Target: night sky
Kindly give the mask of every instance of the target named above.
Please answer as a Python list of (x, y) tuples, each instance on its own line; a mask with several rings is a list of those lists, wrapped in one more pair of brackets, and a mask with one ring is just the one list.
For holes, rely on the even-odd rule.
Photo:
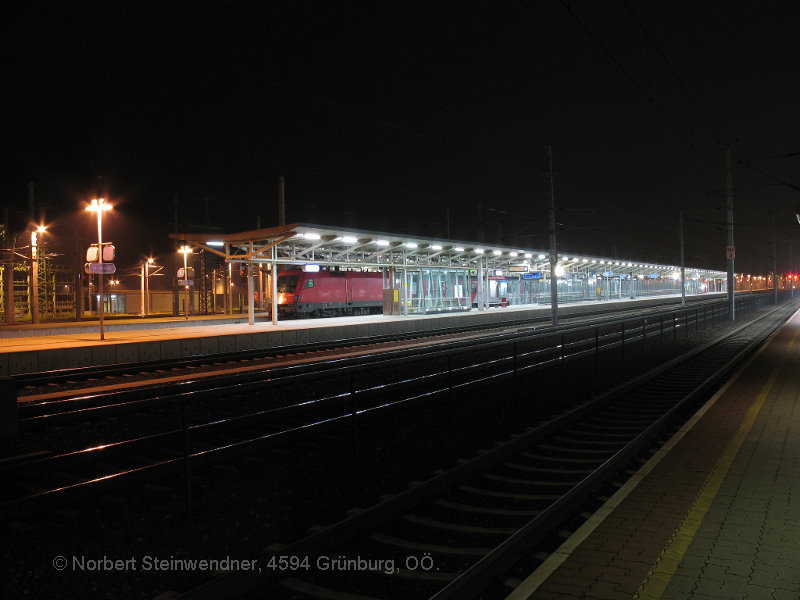
[[(441, 237), (450, 238), (547, 249), (547, 146), (552, 147), (561, 252), (670, 263), (678, 262), (678, 210), (685, 209), (687, 265), (725, 269), (725, 145), (733, 145), (737, 271), (771, 271), (771, 221), (775, 219), (779, 272), (789, 269), (790, 238), (799, 240), (800, 154), (800, 118), (800, 43), (789, 2), (751, 6), (727, 2), (430, 2), (426, 3), (214, 2), (80, 2), (27, 0), (4, 3), (2, 29), (4, 159), (0, 181), (0, 205), (11, 208), (12, 228), (20, 233), (28, 224), (28, 181), (35, 180), (36, 204), (44, 205), (53, 241), (73, 248), (76, 233), (90, 240), (97, 230), (82, 208), (86, 200), (102, 193), (118, 209), (104, 221), (105, 237), (118, 245), (121, 267), (151, 253), (168, 255), (177, 197), (179, 230), (233, 232), (276, 225), (278, 176), (285, 176), (287, 221)], [(800, 243), (796, 243), (794, 266), (800, 265)]]

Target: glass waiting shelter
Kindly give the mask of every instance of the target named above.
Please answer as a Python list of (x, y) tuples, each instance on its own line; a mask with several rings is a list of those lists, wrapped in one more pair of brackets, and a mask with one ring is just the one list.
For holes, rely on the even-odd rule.
[(453, 269), (443, 268), (439, 269), (421, 268), (417, 270), (404, 269), (394, 274), (393, 289), (405, 290), (405, 307), (404, 314), (425, 314), (469, 310), (472, 306), (469, 283), (468, 271), (464, 269)]

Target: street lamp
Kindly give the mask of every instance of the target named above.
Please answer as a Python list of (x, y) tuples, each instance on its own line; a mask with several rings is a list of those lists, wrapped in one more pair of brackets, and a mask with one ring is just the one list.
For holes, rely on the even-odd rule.
[(186, 281), (185, 288), (185, 317), (188, 321), (189, 311), (189, 294), (188, 273), (187, 258), (188, 254), (192, 253), (191, 247), (186, 245), (182, 245), (178, 250), (178, 252), (183, 254), (184, 267), (183, 271), (184, 277), (184, 281)]
[(154, 258), (149, 258), (143, 262), (141, 269), (141, 316), (149, 315), (149, 268), (154, 262)]
[(109, 281), (109, 285), (111, 286), (110, 295), (110, 310), (115, 314), (118, 310), (118, 306), (116, 300), (116, 294), (114, 294), (119, 283), (120, 283), (118, 279), (111, 278)]
[[(103, 261), (102, 228), (102, 218), (103, 212), (110, 210), (112, 206), (106, 203), (104, 198), (92, 199), (91, 204), (86, 207), (86, 211), (97, 212), (98, 242), (98, 263), (102, 265)], [(102, 272), (98, 274), (99, 299), (98, 304), (100, 339), (104, 341), (104, 323), (103, 318), (104, 314), (103, 305), (103, 275)]]
[(31, 312), (32, 324), (39, 324), (39, 318), (38, 285), (38, 235), (46, 232), (46, 228), (41, 225), (31, 232)]

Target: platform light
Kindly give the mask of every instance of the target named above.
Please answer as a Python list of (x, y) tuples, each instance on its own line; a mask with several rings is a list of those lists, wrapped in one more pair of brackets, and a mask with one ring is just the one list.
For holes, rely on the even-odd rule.
[(301, 234), (304, 239), (311, 240), (318, 240), (322, 237), (318, 234), (316, 233), (306, 232), (308, 233)]
[[(100, 255), (99, 263), (102, 263), (103, 248), (102, 237), (102, 218), (103, 212), (113, 209), (111, 205), (105, 202), (105, 198), (91, 199), (91, 203), (84, 209), (97, 214), (98, 244), (98, 251)], [(103, 303), (98, 300), (99, 332), (101, 340), (104, 340), (104, 316)], [(98, 276), (99, 298), (103, 296), (103, 283), (102, 276)]]
[(525, 253), (525, 258), (530, 259), (532, 258), (532, 253)]
[(87, 211), (102, 213), (104, 211), (111, 210), (112, 206), (106, 203), (104, 198), (100, 198), (98, 199), (92, 199), (90, 204), (86, 208)]
[(498, 256), (499, 256), (503, 253), (499, 250), (493, 250), (493, 255)]
[(417, 248), (417, 244), (413, 242), (407, 242), (405, 245), (405, 247), (410, 248), (410, 249)]
[[(185, 279), (188, 279), (188, 269), (187, 260), (188, 254), (192, 253), (192, 248), (187, 245), (181, 245), (177, 252), (183, 254), (184, 269), (183, 271)], [(184, 287), (185, 305), (185, 319), (188, 320), (189, 312), (189, 296), (188, 292), (189, 288), (188, 282)]]
[(358, 239), (352, 236), (344, 236), (341, 238), (341, 242), (345, 244), (353, 244), (357, 243)]
[(512, 257), (516, 257), (518, 256), (518, 252), (514, 251), (512, 251), (508, 254)]
[(479, 248), (477, 248), (473, 251), (477, 254), (483, 254), (484, 252), (484, 250)]
[(38, 275), (38, 263), (39, 259), (38, 252), (38, 237), (46, 232), (46, 226), (40, 225), (31, 231), (31, 295), (31, 304), (34, 308), (30, 311), (33, 324), (39, 324), (38, 295), (39, 280)]
[(539, 254), (537, 258), (540, 260), (543, 260), (547, 257), (543, 254)]
[(205, 244), (209, 246), (218, 247), (222, 247), (226, 244), (225, 243), (221, 241), (206, 241)]
[(463, 252), (466, 250), (462, 247), (457, 247), (453, 249), (457, 252)]
[(437, 244), (435, 244), (431, 246), (431, 249), (436, 250), (442, 250), (442, 246)]
[(565, 273), (565, 269), (562, 265), (558, 264), (555, 268), (555, 273), (556, 277), (563, 277)]
[(390, 242), (387, 240), (382, 240), (380, 239), (375, 242), (377, 246), (380, 246), (385, 247), (390, 245)]

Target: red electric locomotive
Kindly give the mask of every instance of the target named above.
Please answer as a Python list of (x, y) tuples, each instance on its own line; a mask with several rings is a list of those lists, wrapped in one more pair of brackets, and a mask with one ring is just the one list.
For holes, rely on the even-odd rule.
[(300, 270), (291, 270), (280, 273), (277, 284), (279, 316), (284, 317), (312, 317), (375, 314), (383, 312), (383, 287), (382, 274), (377, 272), (330, 271), (306, 272)]

